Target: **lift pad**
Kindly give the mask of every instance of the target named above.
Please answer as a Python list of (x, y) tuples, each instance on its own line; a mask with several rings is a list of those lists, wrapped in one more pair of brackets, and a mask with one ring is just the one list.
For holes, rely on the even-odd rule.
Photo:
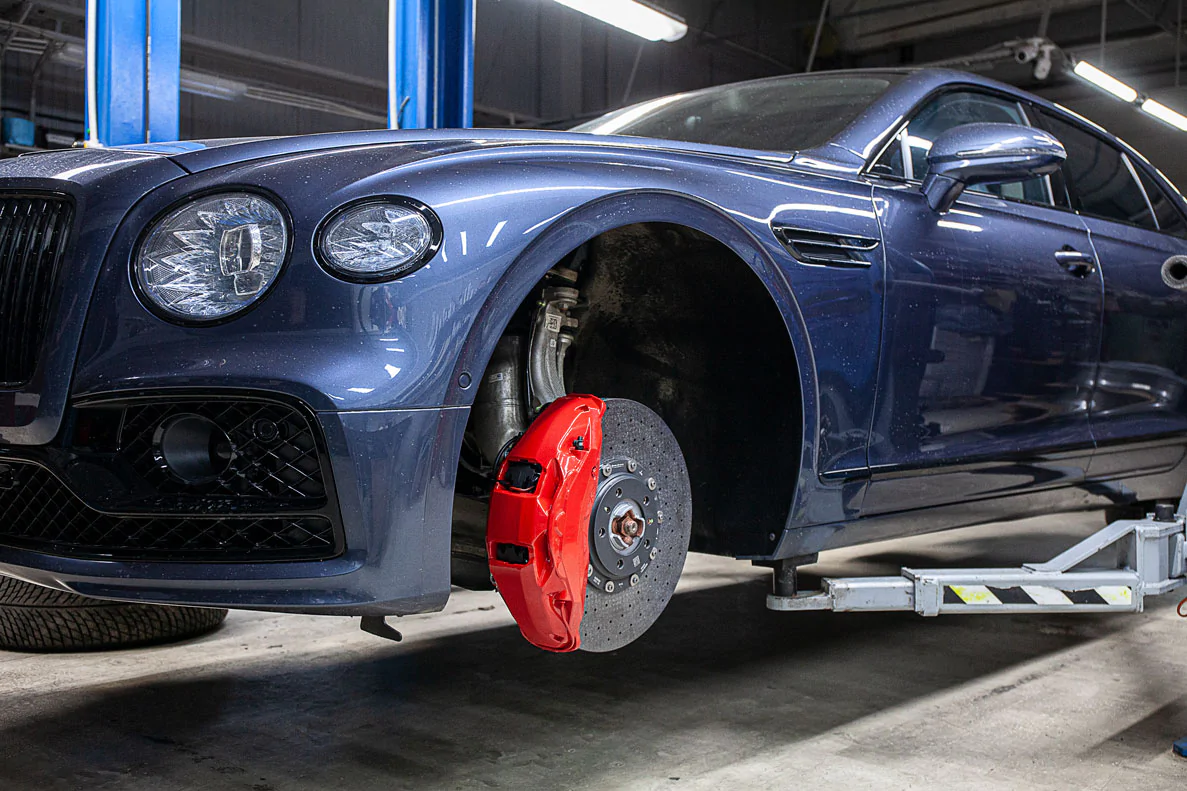
[(839, 612), (878, 611), (912, 611), (925, 616), (953, 613), (1103, 612), (1142, 612), (1145, 597), (1166, 594), (1187, 584), (1184, 555), (1187, 542), (1187, 492), (1176, 511), (1170, 506), (1161, 506), (1144, 520), (1118, 520), (1046, 563), (1028, 564), (1016, 569), (902, 569), (899, 577), (826, 578), (821, 591), (798, 593), (793, 596), (769, 595), (766, 606), (777, 611), (828, 610)]
[(590, 564), (589, 523), (597, 487), (602, 441), (601, 420), (607, 406), (598, 398), (586, 395), (568, 395), (552, 403), (535, 420), (498, 469), (498, 481), (491, 497), (486, 543), (492, 579), (528, 642), (546, 650), (558, 652), (574, 651), (580, 646), (580, 623), (584, 611), (588, 569)]

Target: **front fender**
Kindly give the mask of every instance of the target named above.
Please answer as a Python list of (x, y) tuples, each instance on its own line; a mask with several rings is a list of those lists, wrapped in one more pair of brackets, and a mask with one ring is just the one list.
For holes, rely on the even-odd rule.
[[(861, 430), (877, 360), (880, 268), (861, 271), (826, 270), (797, 263), (770, 230), (771, 218), (792, 215), (805, 227), (877, 235), (868, 186), (766, 163), (614, 147), (564, 145), (456, 152), (411, 162), (400, 146), (383, 145), (288, 156), (224, 166), (179, 179), (147, 194), (116, 233), (94, 295), (74, 377), (74, 397), (171, 387), (237, 387), (283, 393), (302, 399), (319, 411), (358, 411), (470, 405), (495, 342), (517, 306), (542, 275), (578, 245), (610, 229), (644, 221), (690, 226), (727, 246), (753, 270), (781, 311), (800, 369), (805, 431), (801, 470), (806, 488), (818, 487), (819, 371), (836, 371), (846, 378), (847, 396), (861, 401), (849, 409)], [(188, 194), (221, 186), (257, 187), (278, 196), (289, 208), (293, 224), (292, 256), (279, 283), (256, 308), (239, 318), (213, 327), (181, 327), (159, 319), (139, 304), (128, 273), (137, 237), (156, 214)], [(360, 285), (335, 278), (318, 265), (312, 252), (316, 230), (327, 214), (348, 201), (377, 194), (406, 195), (434, 208), (445, 228), (445, 242), (432, 262), (412, 275), (388, 283)], [(814, 523), (853, 511), (815, 498), (816, 513), (800, 509), (798, 521)], [(850, 456), (865, 452), (861, 436), (850, 430)]]

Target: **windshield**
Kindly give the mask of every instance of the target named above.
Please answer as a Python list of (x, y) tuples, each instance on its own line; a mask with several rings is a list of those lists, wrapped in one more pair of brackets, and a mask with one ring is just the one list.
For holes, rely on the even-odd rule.
[(819, 147), (838, 134), (901, 76), (894, 74), (833, 74), (812, 76), (804, 75), (731, 85), (661, 98), (623, 109), (576, 127), (572, 131), (606, 135), (617, 134), (774, 151), (792, 152)]

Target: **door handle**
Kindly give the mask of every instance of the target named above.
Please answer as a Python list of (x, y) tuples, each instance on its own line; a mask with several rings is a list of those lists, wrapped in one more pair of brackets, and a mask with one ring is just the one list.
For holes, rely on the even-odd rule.
[(1074, 276), (1084, 278), (1095, 272), (1096, 268), (1096, 260), (1091, 254), (1078, 251), (1068, 245), (1053, 254), (1057, 263)]

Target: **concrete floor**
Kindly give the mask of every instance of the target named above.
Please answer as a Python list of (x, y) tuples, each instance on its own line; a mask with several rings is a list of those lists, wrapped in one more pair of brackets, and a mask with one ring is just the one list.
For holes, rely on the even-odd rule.
[[(638, 643), (614, 655), (548, 655), (525, 644), (494, 593), (459, 592), (444, 613), (401, 619), (406, 641), (398, 646), (363, 634), (351, 620), (234, 613), (220, 633), (180, 646), (81, 656), (0, 655), (0, 789), (277, 789), (612, 789), (769, 788), (1174, 789), (1187, 785), (1187, 761), (1170, 754), (1172, 740), (1187, 736), (1187, 622), (1174, 614), (1174, 601), (1156, 602), (1145, 615), (920, 618), (913, 615), (776, 614), (762, 609), (767, 577), (744, 563), (700, 556), (691, 558), (681, 590), (657, 626)], [(1044, 559), (1101, 523), (1082, 517), (958, 532), (826, 555), (817, 569), (830, 574), (892, 572), (900, 565), (1007, 564)]]

